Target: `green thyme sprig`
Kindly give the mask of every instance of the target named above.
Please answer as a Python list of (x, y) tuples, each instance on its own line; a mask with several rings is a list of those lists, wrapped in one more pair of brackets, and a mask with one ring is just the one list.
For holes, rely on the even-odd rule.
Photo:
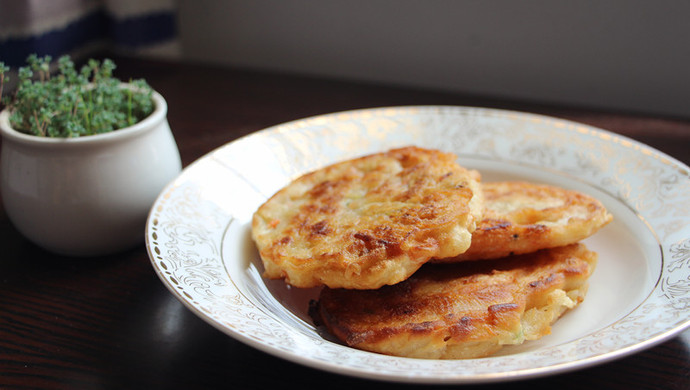
[[(27, 58), (28, 66), (19, 68), (17, 73), (18, 81), (15, 94), (4, 102), (10, 111), (10, 123), (14, 129), (32, 135), (48, 137), (78, 137), (109, 132), (135, 124), (151, 114), (154, 108), (151, 87), (143, 80), (129, 80), (129, 87), (124, 87), (121, 81), (112, 76), (116, 65), (111, 59), (100, 61), (91, 58), (78, 72), (69, 56), (61, 56), (57, 62), (57, 71), (52, 75), (50, 67), (52, 58), (48, 56), (40, 58), (34, 54)], [(0, 62), (0, 94), (9, 68)]]
[(3, 94), (4, 84), (10, 80), (9, 76), (7, 76), (7, 74), (10, 70), (10, 68), (3, 63), (5, 62), (0, 61), (0, 104), (5, 104), (6, 100), (3, 98)]

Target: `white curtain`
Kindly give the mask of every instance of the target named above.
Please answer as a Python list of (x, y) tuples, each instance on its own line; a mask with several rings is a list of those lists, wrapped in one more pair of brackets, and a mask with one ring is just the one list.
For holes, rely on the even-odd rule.
[(133, 55), (176, 57), (179, 53), (177, 34), (177, 20), (175, 0), (0, 0), (0, 61), (13, 67), (23, 66), (28, 54), (50, 55), (56, 58), (63, 54), (70, 54), (74, 57), (83, 57), (100, 50), (108, 50)]

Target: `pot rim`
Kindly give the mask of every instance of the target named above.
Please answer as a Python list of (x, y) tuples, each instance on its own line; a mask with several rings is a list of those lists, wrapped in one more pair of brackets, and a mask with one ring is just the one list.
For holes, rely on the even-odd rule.
[(73, 138), (53, 137), (42, 137), (24, 133), (15, 129), (10, 125), (9, 118), (10, 114), (8, 109), (0, 110), (0, 133), (4, 141), (12, 141), (23, 144), (28, 144), (34, 146), (39, 146), (43, 145), (53, 147), (60, 147), (60, 145), (92, 145), (105, 142), (111, 142), (132, 137), (147, 130), (153, 129), (156, 125), (166, 118), (167, 114), (167, 103), (161, 94), (154, 90), (152, 93), (152, 98), (154, 102), (154, 110), (150, 115), (131, 126), (118, 129), (107, 133), (97, 134)]

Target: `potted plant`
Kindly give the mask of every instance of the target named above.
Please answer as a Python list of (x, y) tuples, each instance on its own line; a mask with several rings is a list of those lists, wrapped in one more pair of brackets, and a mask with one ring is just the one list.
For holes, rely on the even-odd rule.
[[(150, 208), (161, 189), (181, 171), (181, 163), (179, 153), (167, 120), (167, 104), (163, 97), (152, 89), (142, 80), (125, 83), (113, 77), (114, 63), (107, 59), (102, 61), (90, 60), (78, 72), (68, 55), (58, 59), (55, 75), (50, 72), (51, 58), (32, 55), (27, 60), (28, 66), (19, 69), (16, 90), (3, 101), (5, 108), (0, 114), (0, 132), (3, 138), (0, 159), (0, 192), (7, 215), (18, 230), (32, 242), (52, 252), (74, 256), (89, 256), (104, 255), (127, 249), (143, 242), (145, 223)], [(7, 81), (8, 68), (0, 62), (0, 94)]]

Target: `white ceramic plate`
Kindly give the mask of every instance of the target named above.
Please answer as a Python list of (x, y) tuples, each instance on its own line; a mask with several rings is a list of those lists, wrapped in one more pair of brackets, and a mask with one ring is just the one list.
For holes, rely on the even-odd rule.
[[(423, 383), (483, 383), (554, 374), (597, 364), (644, 349), (674, 336), (690, 325), (690, 172), (687, 166), (656, 150), (613, 133), (564, 120), (508, 111), (465, 107), (425, 106), (358, 110), (309, 118), (276, 126), (229, 143), (192, 164), (164, 190), (152, 208), (147, 225), (147, 245), (152, 264), (164, 284), (193, 312), (230, 336), (266, 352), (308, 366), (346, 375), (392, 381)], [(261, 279), (262, 265), (250, 236), (251, 215), (263, 201), (298, 175), (334, 162), (405, 145), (415, 145), (457, 153), (461, 165), (482, 171), (483, 180), (526, 179), (583, 191), (600, 199), (615, 217), (614, 221), (585, 242), (600, 255), (599, 265), (591, 279), (587, 300), (556, 323), (551, 334), (537, 341), (503, 349), (497, 356), (479, 359), (447, 361), (401, 358), (354, 350), (317, 333), (307, 313), (309, 300), (316, 297), (319, 289), (291, 289), (282, 282)]]

